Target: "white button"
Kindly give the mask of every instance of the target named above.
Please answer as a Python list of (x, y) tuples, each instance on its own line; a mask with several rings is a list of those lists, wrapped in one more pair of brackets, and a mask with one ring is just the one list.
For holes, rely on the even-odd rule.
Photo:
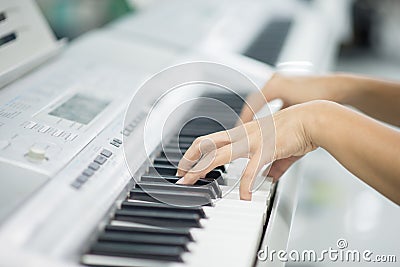
[(52, 136), (59, 137), (63, 132), (63, 130), (56, 130), (52, 135)]
[(75, 134), (71, 134), (64, 139), (67, 141), (72, 141), (79, 135)]
[(38, 123), (30, 121), (25, 125), (25, 127), (23, 128), (31, 129)]
[(42, 147), (34, 145), (29, 150), (26, 156), (30, 159), (36, 161), (42, 161), (46, 159), (46, 151)]
[(38, 131), (42, 133), (43, 133), (47, 132), (50, 128), (51, 127), (45, 125), (41, 127)]

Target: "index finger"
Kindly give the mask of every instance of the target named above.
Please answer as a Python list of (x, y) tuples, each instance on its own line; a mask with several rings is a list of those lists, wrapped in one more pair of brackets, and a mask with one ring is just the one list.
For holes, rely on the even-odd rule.
[(202, 155), (206, 154), (213, 150), (215, 150), (230, 143), (231, 143), (230, 137), (228, 131), (221, 131), (215, 133), (200, 137), (196, 138), (195, 140), (183, 156), (178, 165), (177, 176), (183, 176), (201, 159)]

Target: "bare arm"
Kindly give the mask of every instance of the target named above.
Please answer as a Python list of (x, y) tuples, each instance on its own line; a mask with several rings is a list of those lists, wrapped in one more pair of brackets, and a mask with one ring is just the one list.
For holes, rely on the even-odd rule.
[(342, 103), (353, 106), (370, 116), (393, 125), (400, 126), (400, 83), (391, 82), (363, 77), (343, 75), (338, 76), (344, 83), (348, 83), (348, 92), (342, 100)]
[(335, 157), (342, 165), (359, 178), (393, 201), (400, 205), (400, 132), (394, 130), (362, 114), (355, 112), (337, 104), (330, 102), (316, 104), (316, 108), (320, 114), (307, 120), (306, 125), (309, 129), (314, 145), (322, 147)]
[[(400, 106), (399, 102), (400, 96), (400, 83), (391, 82), (359, 76), (343, 74), (333, 74), (335, 75), (303, 77), (287, 77), (279, 75), (274, 75), (261, 91), (252, 95), (248, 99), (247, 104), (243, 109), (241, 115), (241, 119), (245, 122), (252, 120), (253, 114), (259, 110), (266, 102), (276, 98), (281, 98), (284, 102), (285, 107), (314, 100), (328, 100), (343, 104), (354, 106), (368, 115), (388, 123), (395, 125), (400, 126)], [(259, 96), (262, 94), (265, 98)]]
[(313, 101), (302, 104), (295, 105), (280, 111), (272, 116), (275, 128), (270, 123), (271, 116), (248, 122), (230, 130), (219, 132), (198, 138), (188, 150), (179, 164), (178, 175), (184, 176), (178, 183), (185, 184), (192, 184), (216, 167), (241, 157), (245, 157), (250, 159), (240, 182), (240, 198), (247, 200), (251, 199), (251, 188), (254, 178), (262, 166), (274, 160), (274, 162), (268, 174), (277, 180), (295, 160), (318, 147), (322, 147), (330, 153), (351, 172), (393, 201), (400, 205), (400, 133), (364, 115), (330, 101)]

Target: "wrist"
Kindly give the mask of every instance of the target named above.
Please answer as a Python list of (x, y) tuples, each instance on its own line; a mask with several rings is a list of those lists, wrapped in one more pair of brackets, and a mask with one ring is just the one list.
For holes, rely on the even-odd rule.
[(326, 148), (329, 133), (332, 129), (332, 123), (336, 120), (336, 116), (340, 109), (340, 105), (336, 103), (331, 101), (321, 100), (315, 100), (317, 101), (312, 101), (306, 104), (307, 105), (302, 119), (304, 128), (306, 132), (306, 135), (310, 142), (315, 148), (318, 147)]

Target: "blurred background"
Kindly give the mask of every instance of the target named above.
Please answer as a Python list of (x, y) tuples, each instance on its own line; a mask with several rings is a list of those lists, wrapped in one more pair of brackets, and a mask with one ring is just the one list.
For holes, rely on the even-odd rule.
[[(400, 232), (398, 228), (400, 220), (400, 214), (397, 206), (383, 197), (374, 190), (349, 173), (324, 151), (320, 149), (307, 156), (302, 167), (304, 172), (304, 176), (297, 209), (293, 225), (293, 230), (289, 244), (289, 249), (326, 249), (330, 246), (335, 247), (336, 241), (340, 238), (346, 238), (350, 248), (369, 249), (378, 254), (399, 254), (400, 242)], [(349, 72), (362, 74), (400, 81), (400, 34), (399, 30), (400, 22), (400, 0), (357, 0), (352, 2), (351, 9), (351, 34), (341, 45), (335, 66), (333, 71)], [(100, 27), (125, 15), (141, 11), (156, 5), (158, 1), (92, 0), (37, 0), (41, 8), (58, 38), (67, 38), (71, 40), (92, 29)], [(308, 266), (343, 265), (342, 261), (335, 263), (291, 263), (287, 266)], [(389, 264), (382, 264), (386, 266), (396, 266)]]
[(134, 12), (134, 7), (129, 1), (123, 0), (36, 0), (58, 39), (59, 38), (67, 38), (71, 40), (92, 29), (99, 28), (112, 21), (128, 13)]

